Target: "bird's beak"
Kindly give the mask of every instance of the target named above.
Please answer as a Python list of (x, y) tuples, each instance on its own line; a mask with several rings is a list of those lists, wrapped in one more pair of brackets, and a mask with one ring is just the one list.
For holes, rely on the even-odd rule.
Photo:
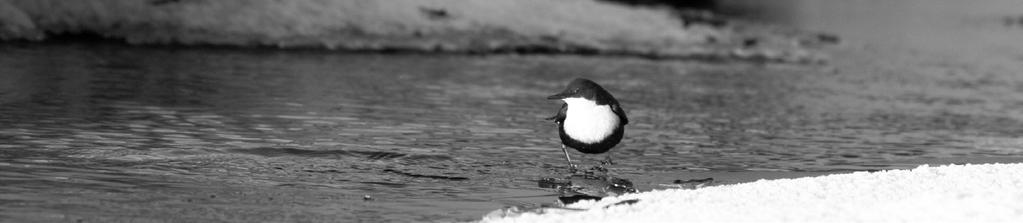
[(548, 100), (558, 100), (570, 97), (572, 96), (570, 92), (563, 92), (561, 93), (560, 93), (553, 95), (547, 97)]

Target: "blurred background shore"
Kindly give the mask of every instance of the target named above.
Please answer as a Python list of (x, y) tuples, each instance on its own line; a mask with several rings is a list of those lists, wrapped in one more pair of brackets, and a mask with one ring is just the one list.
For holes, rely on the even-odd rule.
[(629, 55), (651, 57), (767, 57), (807, 60), (809, 55), (788, 39), (775, 39), (759, 32), (737, 30), (726, 26), (725, 21), (706, 12), (707, 8), (691, 8), (655, 2), (631, 1), (618, 2), (583, 0), (544, 1), (540, 0), (505, 0), (483, 1), (435, 0), (358, 1), (354, 0), (298, 1), (244, 0), (210, 1), (202, 0), (155, 0), (143, 1), (121, 0), (87, 1), (31, 0), (0, 0), (0, 38), (8, 40), (40, 40), (64, 36), (85, 35), (137, 44), (217, 45), (234, 46), (268, 46), (286, 48), (314, 48), (371, 51), (455, 52), (489, 53), (500, 52), (552, 53)]

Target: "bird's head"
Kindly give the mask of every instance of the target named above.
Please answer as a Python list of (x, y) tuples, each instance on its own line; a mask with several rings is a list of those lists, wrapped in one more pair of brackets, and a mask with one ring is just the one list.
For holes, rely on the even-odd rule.
[(569, 84), (562, 92), (546, 97), (550, 100), (566, 100), (564, 101), (583, 99), (594, 102), (598, 104), (607, 104), (614, 100), (612, 96), (605, 90), (601, 86), (590, 80), (582, 78), (578, 78), (569, 83)]

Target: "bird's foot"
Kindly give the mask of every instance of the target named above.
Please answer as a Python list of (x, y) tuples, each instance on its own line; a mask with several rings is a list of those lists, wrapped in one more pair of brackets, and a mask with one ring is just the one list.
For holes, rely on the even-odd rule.
[(569, 164), (569, 168), (570, 172), (573, 172), (574, 173), (579, 171), (578, 166), (574, 164)]

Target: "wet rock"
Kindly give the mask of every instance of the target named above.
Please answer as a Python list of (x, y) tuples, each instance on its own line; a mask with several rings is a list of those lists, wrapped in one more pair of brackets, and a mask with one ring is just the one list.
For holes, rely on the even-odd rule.
[(674, 184), (671, 186), (685, 189), (696, 189), (704, 187), (709, 185), (713, 183), (714, 182), (714, 178), (704, 178), (702, 179), (676, 180), (672, 182)]
[(693, 25), (698, 25), (696, 24), (711, 26), (709, 27), (721, 28), (729, 24), (728, 22), (720, 16), (714, 14), (707, 11), (699, 10), (682, 10), (675, 13), (683, 21), (683, 25), (687, 27)]
[(814, 47), (812, 46), (834, 45), (841, 44), (841, 37), (835, 34), (825, 33), (815, 33), (811, 34), (807, 34), (797, 38), (798, 45), (803, 46)]
[(587, 200), (593, 200), (598, 201), (602, 199), (602, 197), (591, 196), (587, 195), (574, 195), (572, 196), (559, 196), (558, 199), (561, 203), (566, 205), (568, 204), (572, 204), (580, 201)]
[(556, 189), (563, 204), (569, 204), (577, 202), (581, 200), (598, 200), (603, 197), (616, 196), (628, 193), (633, 193), (637, 192), (632, 182), (626, 179), (618, 178), (607, 174), (606, 169), (595, 167), (588, 171), (580, 171), (563, 178), (550, 177), (542, 179), (538, 181), (538, 186), (542, 188)]
[(749, 38), (745, 38), (742, 42), (742, 46), (745, 47), (755, 47), (759, 42), (760, 41), (756, 38), (751, 37)]
[(604, 207), (605, 209), (610, 207), (622, 205), (631, 205), (639, 202), (639, 199), (630, 199), (628, 200), (624, 200)]
[(180, 2), (180, 0), (155, 0), (148, 2), (152, 5), (157, 6), (171, 4)]
[(815, 35), (817, 40), (822, 43), (837, 44), (841, 42), (841, 38), (838, 36), (834, 34), (822, 33), (820, 33)]
[(452, 18), (450, 14), (447, 10), (439, 8), (438, 8), (419, 7), (420, 12), (427, 18), (431, 20), (440, 20)]

